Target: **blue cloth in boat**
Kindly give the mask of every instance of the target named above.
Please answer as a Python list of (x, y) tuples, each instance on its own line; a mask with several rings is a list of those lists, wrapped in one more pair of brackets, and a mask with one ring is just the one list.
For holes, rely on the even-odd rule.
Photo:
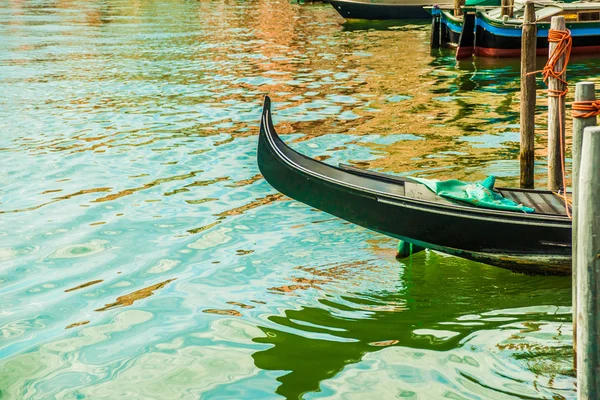
[(471, 204), (478, 207), (498, 210), (515, 211), (529, 213), (535, 213), (534, 209), (515, 202), (504, 197), (497, 192), (493, 190), (495, 182), (495, 176), (489, 176), (482, 182), (468, 183), (457, 180), (450, 180), (442, 181), (420, 178), (411, 177), (411, 179), (423, 184), (429, 189), (438, 195), (442, 197)]

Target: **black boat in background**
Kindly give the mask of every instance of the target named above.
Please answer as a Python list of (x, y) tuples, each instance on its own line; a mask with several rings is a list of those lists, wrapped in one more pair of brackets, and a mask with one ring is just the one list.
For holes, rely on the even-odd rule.
[(272, 122), (269, 97), (266, 96), (261, 119), (257, 158), (260, 170), (264, 177), (275, 189), (296, 200), (361, 226), (416, 245), (520, 272), (550, 274), (569, 274), (571, 270), (571, 222), (560, 197), (551, 191), (516, 189), (495, 189), (503, 196), (536, 210), (534, 214), (486, 209), (452, 202), (436, 195), (424, 185), (410, 179), (361, 170), (350, 166), (332, 166), (307, 157), (288, 147), (277, 135)]
[(395, 19), (431, 19), (430, 13), (422, 7), (434, 4), (431, 0), (335, 0), (330, 0), (331, 4), (342, 17), (346, 19), (390, 20)]

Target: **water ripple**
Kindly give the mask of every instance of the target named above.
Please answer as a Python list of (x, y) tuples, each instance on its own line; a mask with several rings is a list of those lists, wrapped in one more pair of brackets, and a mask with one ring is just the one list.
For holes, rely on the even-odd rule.
[[(278, 194), (263, 180), (256, 164), (256, 137), (264, 93), (272, 95), (276, 128), (295, 149), (329, 163), (345, 162), (395, 173), (474, 179), (493, 172), (507, 185), (517, 180), (518, 61), (478, 61), (456, 64), (452, 53), (430, 54), (428, 24), (343, 22), (330, 5), (261, 0), (246, 2), (113, 1), (109, 3), (75, 1), (70, 3), (29, 1), (0, 3), (0, 239), (0, 396), (10, 398), (317, 398), (395, 397), (414, 398), (575, 398), (571, 361), (570, 281), (563, 278), (522, 276), (431, 252), (420, 253), (400, 263), (393, 258), (396, 242), (322, 213)], [(598, 79), (598, 65), (576, 57), (568, 74), (571, 80)], [(543, 131), (544, 109), (539, 109), (538, 125)]]

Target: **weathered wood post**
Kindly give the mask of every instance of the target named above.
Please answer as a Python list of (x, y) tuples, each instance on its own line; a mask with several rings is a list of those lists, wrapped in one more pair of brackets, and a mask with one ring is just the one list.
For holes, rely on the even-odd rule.
[(501, 0), (501, 15), (503, 16), (507, 16), (512, 17), (513, 15), (513, 4), (514, 4), (512, 0)]
[[(559, 75), (560, 79), (550, 76), (548, 80), (548, 89), (549, 93), (548, 102), (548, 190), (559, 191), (563, 185), (562, 165), (564, 165), (563, 152), (564, 147), (565, 111), (565, 97), (557, 94), (566, 90), (565, 84), (559, 79), (565, 80), (566, 74)], [(564, 16), (556, 16), (551, 18), (551, 26), (550, 30), (561, 31), (565, 31), (566, 27)], [(565, 56), (563, 55), (555, 61), (554, 70), (557, 73), (563, 70), (565, 60)], [(558, 43), (550, 41), (549, 46), (549, 56), (551, 60)]]
[[(577, 367), (577, 339), (577, 241), (578, 215), (578, 184), (583, 134), (584, 128), (596, 125), (596, 116), (592, 116), (584, 118), (582, 113), (573, 111), (572, 157), (572, 249), (572, 300), (573, 332), (574, 364), (575, 370)], [(595, 99), (595, 84), (592, 82), (581, 82), (576, 84), (575, 95), (575, 103), (573, 108), (576, 108), (577, 102), (593, 102)]]
[(520, 120), (520, 188), (534, 188), (534, 166), (535, 156), (534, 152), (535, 144), (535, 117), (536, 95), (536, 83), (535, 76), (531, 73), (535, 72), (536, 62), (536, 28), (534, 3), (530, 1), (525, 2), (524, 20), (522, 30), (521, 63), (521, 89)]
[(466, 0), (454, 0), (454, 15), (457, 16), (463, 15), (462, 8), (465, 4)]
[(587, 127), (584, 131), (582, 145), (581, 165), (579, 171), (578, 221), (577, 228), (577, 308), (577, 365), (578, 399), (584, 400), (599, 399), (600, 395), (600, 172), (600, 127)]

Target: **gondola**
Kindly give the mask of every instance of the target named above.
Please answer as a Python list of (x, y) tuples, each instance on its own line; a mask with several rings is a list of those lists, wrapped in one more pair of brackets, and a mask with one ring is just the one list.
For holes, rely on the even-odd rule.
[(501, 211), (460, 204), (437, 196), (422, 184), (410, 179), (368, 171), (344, 165), (332, 166), (307, 157), (288, 147), (277, 134), (272, 123), (270, 98), (266, 96), (262, 113), (257, 154), (258, 166), (266, 181), (286, 196), (361, 226), (418, 246), (525, 273), (564, 275), (571, 273), (571, 223), (561, 198), (552, 191), (517, 189), (495, 189), (504, 196), (535, 209), (533, 214), (510, 211)]

